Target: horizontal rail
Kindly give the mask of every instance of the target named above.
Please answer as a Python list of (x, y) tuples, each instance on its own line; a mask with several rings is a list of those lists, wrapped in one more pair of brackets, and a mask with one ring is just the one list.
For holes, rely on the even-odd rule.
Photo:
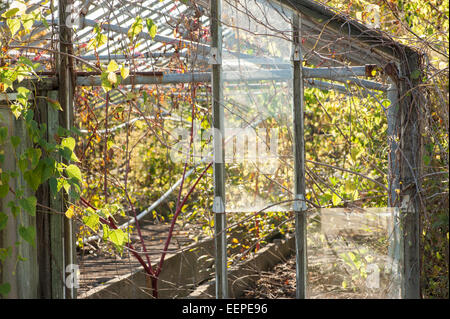
[(307, 67), (303, 67), (303, 74), (304, 78), (323, 78), (333, 80), (340, 78), (345, 77), (345, 78), (358, 76), (373, 77), (372, 72), (376, 69), (376, 65), (366, 65), (364, 66), (328, 67), (311, 68)]

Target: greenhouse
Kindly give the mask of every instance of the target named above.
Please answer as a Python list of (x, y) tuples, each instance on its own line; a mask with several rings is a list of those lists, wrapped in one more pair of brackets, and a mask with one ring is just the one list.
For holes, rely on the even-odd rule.
[(413, 299), (448, 296), (448, 256), (448, 60), (448, 39), (441, 30), (448, 28), (448, 4), (434, 6), (447, 14), (441, 29), (415, 41), (401, 33), (413, 34), (415, 23), (401, 30), (393, 7), (373, 1), (357, 1), (345, 7), (339, 1), (287, 0), (52, 0), (2, 1), (0, 23), (2, 51), (0, 55), (0, 296), (6, 298), (96, 299), (173, 298)]

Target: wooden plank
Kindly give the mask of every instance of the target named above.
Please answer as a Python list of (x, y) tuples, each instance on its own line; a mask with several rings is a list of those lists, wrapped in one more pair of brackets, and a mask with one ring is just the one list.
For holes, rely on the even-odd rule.
[(420, 178), (422, 162), (421, 153), (422, 149), (421, 142), (421, 109), (420, 105), (422, 98), (418, 87), (420, 76), (413, 76), (419, 72), (420, 75), (419, 60), (418, 54), (409, 54), (403, 60), (401, 66), (401, 78), (399, 87), (400, 125), (399, 162), (400, 182), (400, 198), (402, 203), (404, 260), (404, 270), (403, 274), (404, 288), (404, 298), (411, 299), (417, 299), (421, 297), (420, 284), (420, 215), (421, 209), (420, 188), (421, 190)]
[[(51, 250), (51, 283), (52, 299), (60, 299), (64, 298), (64, 294), (65, 286), (64, 282), (65, 278), (64, 267), (64, 215), (62, 215), (63, 209), (63, 199), (61, 193), (58, 192), (55, 197), (49, 194), (49, 207), (52, 209), (49, 217)], [(48, 138), (49, 142), (55, 142), (55, 136), (57, 132), (59, 124), (59, 111), (48, 105), (48, 123), (47, 121)], [(50, 91), (48, 94), (48, 98), (55, 100), (57, 100), (58, 91)], [(55, 156), (56, 161), (61, 159)]]
[[(49, 225), (49, 212), (47, 208), (49, 200), (48, 183), (44, 183), (39, 186), (36, 195), (38, 206), (36, 212), (36, 230), (38, 254), (39, 276), (39, 298), (51, 299), (51, 283), (50, 246), (51, 248)], [(42, 97), (47, 97), (47, 91), (41, 90), (37, 92), (37, 95), (35, 113), (35, 120), (41, 125), (46, 125), (48, 121), (47, 118), (47, 100)], [(43, 138), (48, 140), (48, 135), (46, 131)], [(48, 156), (43, 150), (43, 157)]]
[[(11, 201), (15, 201), (15, 197), (10, 191), (5, 197), (1, 199), (1, 209), (9, 216), (6, 228), (3, 232), (2, 237), (2, 243), (5, 247), (12, 246), (12, 254), (6, 260), (2, 267), (2, 282), (9, 282), (11, 286), (11, 291), (7, 297), (23, 299), (34, 298), (38, 298), (38, 278), (37, 255), (36, 243), (32, 245), (26, 242), (20, 236), (18, 232), (19, 226), (30, 227), (36, 228), (36, 218), (23, 211), (14, 219), (10, 209), (7, 204)], [(16, 151), (20, 155), (31, 145), (28, 136), (24, 120), (16, 120), (8, 107), (0, 107), (0, 117), (1, 125), (8, 127), (8, 136), (19, 136), (22, 142), (17, 146)], [(20, 172), (16, 178), (10, 178), (9, 183), (10, 188), (14, 191), (22, 190), (24, 198), (34, 195), (34, 192), (28, 187), (18, 166), (14, 151), (12, 146), (9, 142), (3, 146), (3, 150), (5, 157), (2, 167), (2, 171), (13, 171)], [(16, 242), (20, 242), (20, 245), (15, 245)], [(22, 260), (18, 261), (19, 256)]]
[[(59, 84), (59, 101), (63, 111), (59, 113), (59, 122), (61, 126), (67, 129), (71, 128), (73, 120), (73, 100), (74, 88), (73, 67), (71, 55), (73, 55), (72, 34), (72, 29), (67, 26), (63, 23), (60, 23), (59, 42), (59, 51), (64, 54), (59, 54), (58, 64)], [(75, 238), (73, 228), (73, 222), (71, 219), (63, 218), (64, 228), (64, 259), (65, 257), (64, 269), (76, 264)], [(65, 22), (70, 10), (68, 10), (69, 0), (58, 0), (58, 11), (59, 21)], [(66, 287), (65, 298), (75, 299), (77, 295), (75, 287)]]

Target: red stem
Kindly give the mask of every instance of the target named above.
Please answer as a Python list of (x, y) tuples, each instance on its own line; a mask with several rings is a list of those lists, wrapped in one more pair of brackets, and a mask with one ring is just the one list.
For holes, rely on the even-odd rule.
[(165, 243), (163, 252), (157, 269), (155, 274), (157, 278), (158, 277), (162, 269), (162, 268), (168, 248), (169, 245), (172, 237), (175, 224), (176, 220), (188, 198), (195, 188), (200, 180), (211, 166), (213, 162), (210, 162), (207, 167), (206, 167), (190, 189), (177, 209), (172, 219), (171, 224), (169, 231), (169, 233)]

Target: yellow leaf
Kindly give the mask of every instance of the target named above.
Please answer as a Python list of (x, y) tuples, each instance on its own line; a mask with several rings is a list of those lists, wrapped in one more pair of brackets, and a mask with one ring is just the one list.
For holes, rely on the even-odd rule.
[(332, 199), (333, 206), (335, 206), (339, 205), (342, 201), (342, 199), (334, 193), (333, 192)]
[(234, 238), (232, 239), (232, 243), (236, 243), (235, 244), (239, 243), (238, 239)]
[(109, 72), (114, 72), (118, 70), (119, 68), (118, 64), (113, 60), (111, 60), (108, 65), (107, 70)]
[(116, 84), (117, 82), (117, 77), (115, 73), (113, 72), (109, 72), (108, 74), (108, 78), (107, 76), (109, 82), (112, 84)]
[(65, 216), (69, 219), (71, 219), (73, 217), (74, 213), (74, 207), (72, 204), (67, 210), (65, 213)]
[(122, 78), (125, 79), (128, 77), (130, 72), (129, 73), (129, 69), (123, 66), (122, 66), (121, 70), (120, 70)]

